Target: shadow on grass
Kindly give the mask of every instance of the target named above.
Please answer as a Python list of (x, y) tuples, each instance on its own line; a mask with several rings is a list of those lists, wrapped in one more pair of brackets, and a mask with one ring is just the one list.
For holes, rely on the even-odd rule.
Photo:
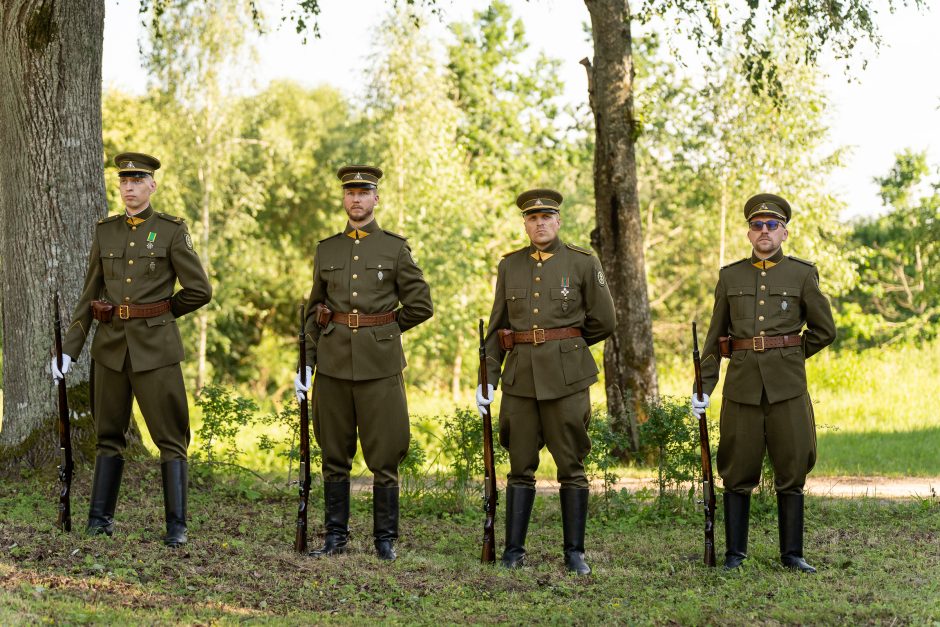
[(940, 476), (940, 456), (936, 455), (940, 447), (940, 426), (912, 431), (898, 432), (849, 432), (820, 429), (818, 436), (818, 460), (813, 474), (822, 475), (921, 476)]

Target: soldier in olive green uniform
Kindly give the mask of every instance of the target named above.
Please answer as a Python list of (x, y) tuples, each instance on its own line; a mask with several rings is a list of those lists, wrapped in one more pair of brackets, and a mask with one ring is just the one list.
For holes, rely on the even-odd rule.
[(765, 449), (769, 454), (775, 473), (781, 558), (783, 565), (806, 572), (816, 572), (803, 558), (803, 485), (816, 460), (814, 411), (807, 389), (805, 360), (833, 342), (837, 334), (829, 302), (820, 289), (818, 272), (813, 263), (783, 254), (781, 244), (787, 239), (791, 208), (785, 200), (772, 194), (759, 194), (746, 201), (744, 212), (753, 249), (752, 256), (720, 269), (712, 317), (702, 355), (702, 377), (705, 396), (701, 402), (692, 394), (693, 413), (699, 414), (709, 405), (708, 396), (718, 383), (720, 360), (720, 339), (730, 335), (730, 361), (724, 386), (717, 467), (724, 484), (726, 568), (737, 568), (746, 558), (750, 496), (759, 481)]
[[(496, 291), (485, 341), (489, 381), (502, 381), (503, 391), (499, 417), (499, 441), (509, 452), (511, 466), (507, 486), (506, 542), (501, 564), (510, 568), (523, 566), (525, 555), (524, 544), (535, 493), (535, 472), (539, 463), (539, 450), (547, 445), (557, 466), (563, 522), (565, 564), (568, 570), (582, 574), (591, 573), (584, 559), (584, 540), (589, 491), (583, 463), (592, 446), (587, 431), (590, 415), (589, 386), (597, 381), (598, 368), (588, 347), (607, 338), (615, 328), (615, 310), (599, 260), (583, 248), (559, 240), (561, 194), (551, 189), (535, 189), (522, 193), (516, 201), (522, 213), (531, 245), (505, 255), (498, 267)], [(481, 410), (492, 401), (492, 384), (485, 398), (479, 385), (476, 398)]]
[[(92, 535), (113, 533), (113, 520), (124, 463), (123, 457), (133, 398), (136, 398), (152, 439), (160, 450), (167, 532), (164, 541), (169, 547), (186, 543), (187, 471), (187, 449), (190, 438), (188, 405), (180, 364), (184, 354), (176, 319), (210, 302), (211, 287), (183, 220), (154, 211), (148, 200), (157, 187), (152, 175), (161, 163), (154, 157), (139, 153), (124, 153), (115, 157), (126, 212), (105, 218), (97, 223), (83, 289), (63, 344), (63, 367), (60, 373), (53, 359), (53, 379), (61, 378), (81, 352), (94, 319), (99, 320), (91, 349), (97, 441), (97, 454), (87, 532)], [(173, 293), (178, 280), (182, 289)]]
[[(324, 546), (310, 553), (315, 556), (343, 553), (347, 547), (350, 491), (349, 477), (358, 434), (367, 466), (373, 473), (374, 546), (380, 559), (395, 560), (394, 542), (398, 537), (398, 467), (409, 447), (409, 421), (402, 371), (406, 365), (401, 340), (402, 333), (429, 319), (433, 312), (430, 290), (404, 237), (378, 227), (373, 211), (378, 202), (377, 185), (382, 173), (379, 168), (368, 166), (345, 166), (336, 173), (344, 188), (344, 204), (349, 220), (344, 231), (320, 241), (314, 256), (313, 285), (306, 308), (307, 364), (315, 364), (316, 377), (313, 383), (313, 431), (322, 451), (326, 533)], [(300, 399), (306, 393), (313, 366), (309, 366), (302, 381), (299, 372), (294, 384)]]

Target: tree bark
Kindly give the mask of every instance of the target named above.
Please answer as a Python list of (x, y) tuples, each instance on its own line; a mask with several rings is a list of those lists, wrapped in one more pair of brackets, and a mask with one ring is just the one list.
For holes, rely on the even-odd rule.
[[(52, 306), (53, 292), (59, 290), (65, 326), (81, 290), (91, 238), (96, 221), (106, 213), (101, 116), (101, 71), (105, 1), (4, 0), (0, 5), (0, 227), (3, 343), (3, 415), (0, 445), (21, 445), (55, 413), (56, 394), (50, 378), (53, 315)], [(68, 378), (71, 387), (88, 381), (88, 358), (78, 363)]]
[(633, 110), (633, 88), (634, 72), (631, 43), (630, 9), (628, 0), (584, 0), (591, 17), (595, 61), (582, 61), (588, 71), (590, 103), (594, 115), (596, 139), (594, 169), (596, 212), (596, 228), (592, 234), (592, 242), (604, 267), (617, 314), (616, 331), (606, 342), (604, 352), (605, 384), (609, 414), (625, 429), (632, 434), (636, 449), (635, 422), (645, 420), (644, 401), (658, 399), (658, 387), (644, 256), (642, 221), (639, 209), (635, 152), (636, 126)]

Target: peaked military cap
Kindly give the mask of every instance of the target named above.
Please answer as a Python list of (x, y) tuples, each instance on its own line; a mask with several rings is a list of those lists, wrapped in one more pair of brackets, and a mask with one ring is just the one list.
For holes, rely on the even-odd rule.
[(786, 222), (790, 221), (792, 213), (791, 207), (786, 200), (779, 196), (767, 193), (762, 193), (751, 197), (745, 204), (744, 209), (745, 220), (750, 221), (753, 216), (758, 215), (771, 215), (782, 219)]
[(121, 153), (114, 157), (114, 161), (118, 168), (118, 175), (122, 177), (125, 176), (132, 176), (144, 174), (152, 176), (156, 170), (161, 167), (161, 163), (157, 158), (147, 154), (132, 152)]
[(526, 191), (520, 194), (516, 200), (516, 204), (522, 211), (523, 217), (532, 213), (549, 213), (560, 214), (559, 207), (564, 197), (558, 192), (551, 189), (540, 188)]
[(348, 165), (340, 168), (337, 172), (337, 176), (342, 182), (343, 188), (358, 188), (377, 189), (378, 180), (383, 176), (382, 170), (377, 167), (366, 165)]

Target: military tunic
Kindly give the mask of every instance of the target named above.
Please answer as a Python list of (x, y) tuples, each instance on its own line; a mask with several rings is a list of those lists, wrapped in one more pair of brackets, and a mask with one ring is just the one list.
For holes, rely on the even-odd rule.
[[(95, 379), (95, 412), (99, 456), (119, 457), (126, 445), (125, 436), (130, 418), (132, 399), (136, 397), (151, 436), (160, 451), (162, 461), (186, 458), (190, 435), (187, 399), (180, 364), (184, 356), (182, 342), (176, 319), (210, 302), (212, 290), (185, 223), (179, 218), (156, 212), (149, 206), (135, 217), (133, 226), (123, 213), (100, 220), (94, 234), (83, 290), (75, 309), (63, 343), (63, 352), (76, 358), (81, 352), (92, 324), (91, 300), (105, 300), (116, 306), (150, 304), (170, 299), (170, 311), (150, 318), (121, 319), (116, 311), (110, 323), (99, 322), (91, 348)], [(173, 293), (178, 280), (182, 289)]]
[[(433, 313), (430, 289), (404, 237), (381, 229), (374, 220), (357, 230), (349, 226), (343, 232), (320, 241), (314, 256), (313, 285), (306, 308), (307, 362), (316, 369), (312, 393), (314, 434), (322, 450), (324, 482), (348, 482), (358, 432), (367, 466), (373, 472), (375, 485), (385, 487), (398, 486), (398, 465), (407, 453), (410, 438), (408, 414), (402, 372), (406, 364), (401, 339), (402, 333), (429, 319)], [(324, 304), (333, 312), (375, 314), (397, 311), (397, 320), (378, 326), (353, 328), (332, 320), (323, 330), (316, 322), (316, 304)]]
[(815, 463), (816, 453), (814, 413), (807, 389), (805, 360), (832, 343), (837, 335), (829, 301), (820, 289), (817, 268), (810, 262), (785, 255), (779, 250), (765, 262), (754, 255), (722, 268), (716, 288), (713, 312), (702, 355), (702, 376), (704, 393), (711, 394), (718, 382), (720, 365), (719, 336), (743, 339), (802, 334), (802, 345), (771, 349), (734, 351), (728, 367), (723, 392), (718, 459), (718, 470), (727, 490), (749, 494), (759, 481), (765, 447), (774, 466), (776, 491), (783, 493), (801, 493), (807, 475)]
[[(563, 487), (588, 488), (582, 462), (591, 449), (587, 431), (590, 415), (589, 386), (597, 381), (598, 368), (588, 347), (606, 338), (613, 332), (615, 324), (614, 307), (599, 260), (588, 251), (557, 239), (542, 253), (533, 245), (506, 255), (499, 264), (495, 297), (485, 341), (488, 381), (494, 385), (501, 383), (503, 392), (499, 418), (499, 441), (510, 453), (509, 485), (534, 486), (539, 450), (547, 444), (558, 469), (558, 479)], [(582, 337), (553, 340), (538, 344), (516, 344), (508, 354), (500, 347), (497, 332), (501, 329), (521, 330), (567, 328), (580, 328)]]

